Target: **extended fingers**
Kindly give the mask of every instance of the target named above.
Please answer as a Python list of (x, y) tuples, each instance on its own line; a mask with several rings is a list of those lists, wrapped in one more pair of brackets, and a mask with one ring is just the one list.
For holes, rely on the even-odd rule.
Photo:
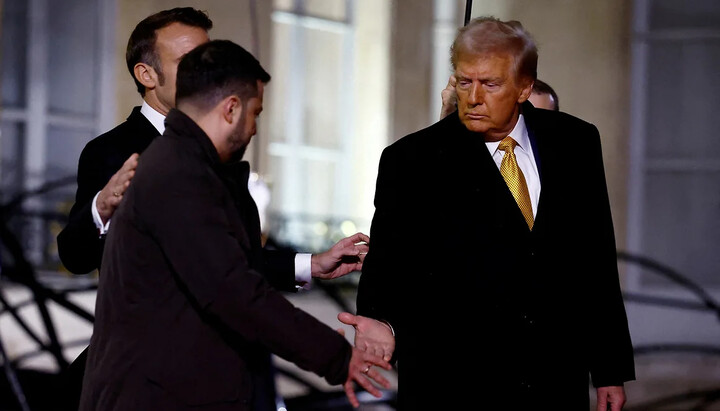
[(370, 238), (366, 234), (359, 232), (354, 234), (339, 241), (336, 246), (342, 249), (352, 248), (357, 246), (364, 245), (368, 245)]
[(392, 355), (390, 351), (387, 347), (379, 347), (381, 348), (377, 348), (374, 350), (374, 354), (386, 361), (390, 361), (388, 360), (392, 358)]
[[(390, 383), (388, 379), (379, 371), (370, 366), (365, 373), (365, 370), (364, 373), (368, 378), (373, 380), (388, 390), (390, 387)], [(378, 390), (378, 394), (380, 394), (379, 392)]]
[(107, 201), (114, 206), (118, 205), (130, 184), (130, 179), (117, 179), (120, 181), (111, 181), (108, 186), (110, 192)]
[(377, 355), (373, 353), (366, 351), (362, 351), (362, 358), (365, 362), (373, 365), (378, 366), (387, 370), (391, 370), (392, 366), (388, 362), (383, 359), (381, 355)]
[(352, 405), (354, 408), (358, 408), (360, 404), (354, 391), (352, 380), (350, 380), (343, 384), (343, 386), (344, 390), (349, 401)]
[(362, 242), (366, 243), (366, 244), (370, 242), (370, 240), (369, 236), (363, 233), (359, 232), (350, 237), (350, 240), (354, 243), (352, 244), (357, 244)]
[(344, 247), (339, 250), (343, 256), (350, 257), (357, 257), (361, 263), (364, 260), (365, 256), (369, 250), (369, 246), (367, 242), (363, 241), (352, 241), (351, 243)]
[[(371, 381), (371, 377), (367, 374), (362, 374), (361, 376), (355, 379), (356, 382), (372, 395), (377, 398), (380, 398), (382, 395), (381, 391), (374, 385), (373, 385)], [(386, 384), (382, 384), (385, 388), (389, 388), (389, 383), (384, 377), (380, 376), (379, 379), (385, 381)], [(374, 372), (379, 375), (376, 370), (372, 372)]]
[(122, 167), (124, 169), (133, 169), (137, 167), (139, 156), (139, 154), (135, 153), (134, 153), (125, 161)]
[(112, 177), (109, 184), (112, 190), (112, 196), (116, 198), (121, 198), (129, 186), (131, 181), (135, 174), (138, 163), (139, 155), (136, 153), (130, 156), (124, 163), (120, 170)]
[(135, 174), (136, 170), (135, 168), (127, 168), (129, 169), (122, 168), (118, 173), (118, 183), (126, 187), (128, 186), (130, 181), (131, 181)]
[[(380, 357), (361, 350), (355, 347), (353, 353), (348, 372), (348, 378), (343, 386), (346, 394), (350, 402), (354, 407), (358, 407), (359, 403), (354, 391), (354, 383), (356, 383), (366, 391), (377, 398), (381, 398), (382, 393), (374, 383), (386, 388), (390, 388), (390, 383), (376, 366), (389, 370), (392, 368), (389, 363), (385, 361)], [(357, 321), (356, 317), (348, 313), (342, 313), (337, 316), (342, 322), (347, 323)]]
[(366, 363), (360, 371), (355, 371), (352, 376), (354, 381), (375, 397), (380, 398), (382, 395), (381, 391), (373, 384), (373, 381), (385, 388), (390, 389), (390, 383), (380, 371), (376, 369), (370, 364)]
[(356, 251), (358, 256), (364, 256), (369, 250), (369, 245), (364, 243), (359, 243), (361, 244), (357, 244), (354, 246), (355, 250)]
[(596, 410), (599, 411), (607, 411), (607, 399), (604, 397), (598, 397), (597, 405)]
[(392, 351), (393, 351), (391, 347), (383, 346), (376, 344), (364, 343), (362, 350), (383, 359), (385, 361), (389, 361), (392, 357)]

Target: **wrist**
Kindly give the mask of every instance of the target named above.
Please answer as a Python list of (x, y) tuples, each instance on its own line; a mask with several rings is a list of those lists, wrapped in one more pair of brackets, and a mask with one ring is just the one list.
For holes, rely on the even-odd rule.
[(100, 204), (98, 204), (97, 211), (98, 211), (98, 215), (103, 225), (107, 223), (107, 221), (111, 218), (112, 214), (112, 211), (108, 209), (110, 208), (104, 207)]
[(319, 267), (318, 258), (316, 254), (311, 254), (310, 259), (310, 271), (311, 277), (316, 277), (318, 272), (320, 272)]

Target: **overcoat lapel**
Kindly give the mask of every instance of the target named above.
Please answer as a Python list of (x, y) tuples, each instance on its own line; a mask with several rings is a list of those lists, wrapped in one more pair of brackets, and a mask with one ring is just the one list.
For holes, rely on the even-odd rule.
[(558, 183), (557, 178), (552, 177), (555, 171), (551, 165), (559, 163), (556, 161), (548, 161), (548, 158), (553, 155), (553, 151), (548, 145), (549, 138), (552, 134), (552, 130), (548, 129), (547, 124), (539, 123), (534, 113), (536, 109), (525, 104), (523, 104), (523, 111), (529, 138), (538, 171), (541, 186), (541, 190), (538, 202), (533, 230), (535, 232), (541, 230), (545, 223), (548, 204), (551, 204), (553, 200), (554, 183)]
[(456, 118), (451, 129), (451, 137), (446, 141), (453, 141), (452, 149), (446, 150), (447, 154), (444, 163), (449, 169), (459, 169), (457, 178), (462, 179), (460, 186), (482, 195), (472, 197), (485, 204), (478, 204), (478, 210), (483, 210), (490, 215), (479, 215), (478, 217), (494, 226), (528, 229), (524, 217), (487, 148), (482, 138), (466, 129), (459, 120), (456, 113), (452, 115)]

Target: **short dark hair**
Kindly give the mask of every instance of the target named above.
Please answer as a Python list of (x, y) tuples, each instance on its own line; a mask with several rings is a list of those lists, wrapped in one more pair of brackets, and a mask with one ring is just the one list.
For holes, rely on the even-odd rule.
[(513, 56), (516, 80), (524, 78), (534, 81), (537, 75), (538, 50), (535, 42), (531, 35), (525, 29), (519, 21), (503, 21), (491, 16), (473, 18), (468, 24), (458, 29), (455, 39), (450, 49), (451, 55), (451, 63), (454, 71), (457, 67), (457, 63), (461, 54), (475, 55), (491, 53), (509, 53)]
[(553, 88), (548, 84), (536, 78), (533, 85), (532, 93), (539, 94), (549, 94), (552, 98), (554, 104), (553, 109), (555, 111), (559, 111), (559, 101), (558, 96)]
[(164, 81), (162, 69), (155, 47), (157, 36), (157, 31), (174, 23), (180, 23), (192, 27), (197, 27), (208, 31), (212, 28), (213, 24), (206, 12), (189, 7), (180, 7), (167, 10), (164, 10), (149, 16), (137, 24), (128, 41), (126, 52), (126, 61), (128, 69), (135, 82), (138, 91), (143, 97), (145, 93), (145, 88), (134, 75), (134, 68), (137, 63), (144, 63), (150, 65), (157, 72), (161, 82)]
[(244, 104), (251, 98), (258, 96), (258, 82), (268, 83), (271, 77), (260, 64), (256, 58), (242, 47), (228, 40), (214, 40), (197, 47), (185, 55), (181, 60), (178, 66), (176, 89), (176, 102), (178, 107), (185, 104), (190, 104), (204, 112), (210, 109), (223, 99), (231, 95), (237, 95)]

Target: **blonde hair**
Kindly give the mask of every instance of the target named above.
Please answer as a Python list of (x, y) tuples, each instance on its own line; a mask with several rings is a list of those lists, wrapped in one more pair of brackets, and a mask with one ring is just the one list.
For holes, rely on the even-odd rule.
[(473, 19), (466, 25), (460, 28), (450, 49), (452, 69), (455, 70), (461, 55), (510, 54), (514, 57), (514, 67), (517, 80), (524, 78), (534, 81), (537, 76), (537, 64), (538, 56), (537, 47), (533, 38), (518, 21), (501, 21), (494, 17), (487, 16)]

